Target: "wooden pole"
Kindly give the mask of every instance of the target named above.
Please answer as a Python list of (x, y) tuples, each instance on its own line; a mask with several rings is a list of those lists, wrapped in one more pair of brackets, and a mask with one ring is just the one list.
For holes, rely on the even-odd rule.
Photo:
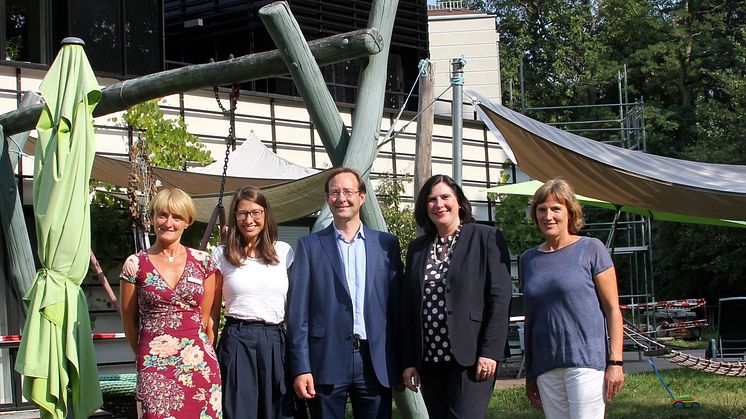
[[(213, 63), (194, 65), (152, 74), (110, 85), (102, 90), (102, 98), (92, 114), (97, 117), (124, 110), (136, 104), (164, 96), (209, 86), (239, 83), (287, 74), (288, 70), (279, 51), (273, 50)], [(324, 65), (375, 55), (382, 51), (381, 36), (375, 29), (362, 29), (309, 42), (309, 48), (320, 65)], [(36, 105), (25, 109), (21, 109), (0, 115), (0, 122), (7, 136), (34, 129), (42, 110), (43, 105)]]
[[(311, 120), (319, 134), (320, 138), (331, 161), (334, 166), (341, 166), (350, 138), (347, 129), (340, 115), (335, 102), (328, 89), (319, 66), (315, 60), (297, 22), (294, 18), (287, 3), (283, 1), (278, 1), (260, 8), (259, 13), (261, 19), (278, 49), (308, 110)], [(378, 42), (382, 50), (384, 41), (379, 37)]]
[[(262, 20), (286, 63), (296, 86), (307, 108), (309, 115), (334, 166), (338, 167), (342, 165), (349, 144), (350, 136), (324, 80), (322, 72), (314, 59), (297, 22), (294, 18), (288, 4), (282, 0), (263, 7), (259, 12)], [(331, 222), (331, 214), (326, 207), (322, 212), (323, 216), (319, 216), (314, 227), (314, 232), (324, 228)], [(368, 178), (364, 177), (367, 193), (367, 200), (377, 201), (373, 187)], [(383, 50), (384, 41), (381, 37), (380, 44)], [(378, 228), (385, 231), (385, 223), (383, 228)]]
[[(385, 93), (388, 57), (392, 32), (399, 0), (373, 0), (368, 24), (368, 28), (378, 28), (380, 33), (384, 40), (384, 47), (381, 53), (370, 57), (368, 63), (361, 73), (356, 104), (356, 108), (353, 118), (351, 139), (342, 165), (355, 169), (360, 172), (367, 181), (371, 168), (376, 156), (377, 146), (380, 134), (380, 129)], [(377, 230), (387, 231), (387, 227), (373, 189), (369, 188), (366, 200), (361, 210), (361, 218), (366, 225)], [(318, 230), (327, 224), (332, 215), (325, 205), (317, 219), (313, 229)]]
[(418, 107), (419, 117), (417, 123), (414, 181), (414, 190), (413, 197), (415, 201), (423, 185), (432, 175), (432, 138), (434, 119), (434, 108), (433, 104), (434, 92), (434, 70), (432, 62), (428, 60), (423, 73), (419, 75), (419, 98)]

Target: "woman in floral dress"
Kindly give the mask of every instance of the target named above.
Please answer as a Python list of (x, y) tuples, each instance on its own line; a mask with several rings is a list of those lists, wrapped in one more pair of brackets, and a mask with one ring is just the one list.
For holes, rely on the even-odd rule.
[(179, 242), (184, 231), (194, 220), (195, 210), (189, 195), (178, 189), (165, 189), (158, 193), (150, 203), (149, 212), (155, 226), (156, 242), (148, 249), (128, 257), (121, 272), (120, 295), (123, 327), (129, 344), (136, 356), (138, 379), (136, 397), (142, 418), (222, 418), (222, 399), (220, 373), (212, 342), (212, 330), (207, 328), (215, 287), (215, 268), (207, 253), (184, 246)]

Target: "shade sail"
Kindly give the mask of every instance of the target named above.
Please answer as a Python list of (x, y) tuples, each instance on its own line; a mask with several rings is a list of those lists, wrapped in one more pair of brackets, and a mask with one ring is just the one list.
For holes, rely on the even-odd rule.
[[(718, 225), (722, 226), (746, 228), (746, 221), (735, 221), (683, 215), (657, 211), (651, 211), (646, 209), (628, 206), (629, 205), (616, 205), (612, 203), (576, 194), (576, 197), (581, 204), (604, 208), (642, 215), (661, 221), (681, 222), (699, 224)], [(533, 180), (514, 184), (502, 185), (486, 189), (485, 192), (491, 192), (501, 194), (513, 195), (532, 196), (535, 192), (542, 184), (542, 182)]]
[(88, 269), (90, 249), (90, 217), (88, 184), (95, 151), (92, 111), (100, 100), (101, 93), (95, 77), (81, 45), (67, 44), (62, 48), (39, 88), (46, 102), (37, 126), (39, 137), (36, 145), (33, 196), (39, 259), (42, 267), (37, 273), (32, 287), (23, 299), (29, 308), (15, 369), (24, 376), (23, 395), (39, 407), (42, 418), (66, 418), (69, 409), (68, 388), (72, 396), (72, 410), (77, 418), (87, 417), (102, 404), (86, 299), (80, 287)]
[[(160, 187), (177, 187), (191, 195), (212, 194), (217, 194), (220, 189), (221, 176), (217, 175), (205, 174), (160, 168), (153, 168), (155, 178), (160, 182)], [(91, 177), (96, 180), (113, 184), (122, 187), (127, 187), (130, 170), (130, 163), (126, 160), (97, 155)], [(242, 186), (251, 185), (263, 188), (267, 186), (286, 182), (286, 179), (248, 178), (227, 176), (226, 180), (225, 191), (234, 191)]]
[[(279, 156), (266, 147), (251, 130), (245, 141), (234, 151), (230, 153), (227, 175), (231, 177), (283, 180), (289, 180), (302, 178), (318, 172), (318, 170), (297, 165)], [(203, 167), (190, 168), (189, 171), (203, 174), (222, 175), (224, 162), (220, 159), (211, 164)]]
[[(270, 203), (277, 222), (279, 223), (298, 219), (318, 211), (324, 203), (324, 186), (328, 175), (325, 171), (297, 180), (276, 184), (261, 188)], [(203, 195), (191, 195), (197, 211), (196, 219), (207, 223), (217, 202), (218, 193)], [(229, 208), (232, 201), (232, 196), (235, 191), (226, 188), (223, 201), (225, 208)], [(244, 182), (243, 186), (248, 184)]]
[(494, 134), (513, 162), (530, 177), (543, 181), (559, 176), (567, 180), (579, 194), (617, 204), (677, 215), (742, 221), (746, 219), (746, 166), (702, 163), (665, 157), (624, 149), (589, 139), (546, 125), (470, 92), (479, 102), (475, 108), (480, 117)]
[[(240, 187), (251, 185), (261, 188), (272, 206), (277, 222), (284, 222), (298, 219), (318, 211), (324, 203), (323, 191), (327, 175), (326, 171), (290, 181), (279, 181), (275, 179), (267, 179), (227, 177), (223, 198), (223, 206), (229, 209), (233, 193)], [(162, 186), (178, 187), (184, 189), (193, 199), (196, 209), (196, 220), (208, 223), (219, 196), (220, 176), (194, 173), (166, 169), (154, 168), (155, 176), (162, 182)], [(129, 163), (121, 160), (97, 156), (92, 177), (125, 188), (129, 171)], [(120, 199), (128, 199), (124, 193), (104, 192)], [(96, 175), (96, 166), (101, 171)]]

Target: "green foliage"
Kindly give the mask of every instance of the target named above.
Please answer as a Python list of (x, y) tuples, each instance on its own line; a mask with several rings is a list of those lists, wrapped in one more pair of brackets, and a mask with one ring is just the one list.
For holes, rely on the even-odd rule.
[(526, 250), (541, 243), (544, 239), (542, 234), (532, 223), (528, 214), (529, 202), (530, 198), (526, 196), (510, 195), (503, 195), (495, 196), (492, 194), (491, 199), (499, 198), (499, 203), (494, 210), (496, 225), (503, 233), (507, 242), (510, 252), (516, 257)]
[[(188, 133), (186, 125), (182, 116), (175, 120), (166, 118), (156, 99), (138, 104), (128, 109), (122, 116), (123, 122), (133, 128), (143, 131), (143, 137), (154, 166), (173, 169), (184, 169), (188, 161), (202, 165), (208, 164), (213, 161), (209, 152), (200, 141), (198, 137)], [(112, 122), (118, 122), (116, 118), (112, 118)]]
[(18, 36), (11, 37), (6, 40), (5, 52), (8, 60), (17, 60), (20, 58), (21, 52), (23, 49), (23, 39), (20, 35), (16, 35)]
[(387, 224), (389, 232), (398, 237), (402, 252), (402, 258), (405, 259), (407, 250), (408, 243), (416, 237), (416, 225), (414, 217), (414, 211), (412, 205), (403, 205), (401, 195), (405, 191), (404, 182), (409, 182), (412, 178), (407, 178), (403, 179), (391, 177), (387, 177), (380, 182), (375, 190), (380, 204), (383, 217)]
[[(524, 65), (526, 107), (607, 104), (620, 102), (617, 74), (626, 64), (629, 101), (644, 98), (644, 112), (648, 152), (665, 156), (715, 163), (746, 164), (746, 120), (743, 116), (746, 105), (746, 2), (739, 0), (705, 0), (696, 2), (679, 0), (551, 0), (538, 2), (526, 0), (473, 0), (468, 3), (480, 10), (495, 14), (501, 37), (501, 63), (503, 80), (513, 82), (513, 103), (520, 107), (518, 88), (520, 63)], [(707, 296), (711, 304), (716, 297), (746, 293), (746, 282), (737, 278), (745, 270), (746, 250), (745, 232), (735, 229), (656, 222), (653, 227), (653, 274), (657, 299)], [(580, 107), (557, 112), (530, 111), (529, 116), (549, 122), (613, 119), (618, 117), (610, 107), (602, 110)], [(579, 133), (591, 138), (605, 141), (609, 133)], [(511, 103), (507, 84), (503, 89), (503, 103)]]

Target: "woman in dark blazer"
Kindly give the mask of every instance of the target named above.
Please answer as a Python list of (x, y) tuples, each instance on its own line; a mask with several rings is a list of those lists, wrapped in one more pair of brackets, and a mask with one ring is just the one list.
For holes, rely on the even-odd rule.
[(448, 175), (435, 175), (424, 184), (415, 204), (415, 219), (426, 234), (409, 243), (405, 278), (401, 299), (401, 324), (400, 335), (403, 384), (415, 393), (421, 385), (423, 396), (430, 418), (479, 418), (485, 416), (495, 381), (495, 372), (504, 352), (508, 330), (511, 281), (509, 270), (509, 255), (502, 233), (495, 228), (474, 223), (470, 204), (460, 187)]

